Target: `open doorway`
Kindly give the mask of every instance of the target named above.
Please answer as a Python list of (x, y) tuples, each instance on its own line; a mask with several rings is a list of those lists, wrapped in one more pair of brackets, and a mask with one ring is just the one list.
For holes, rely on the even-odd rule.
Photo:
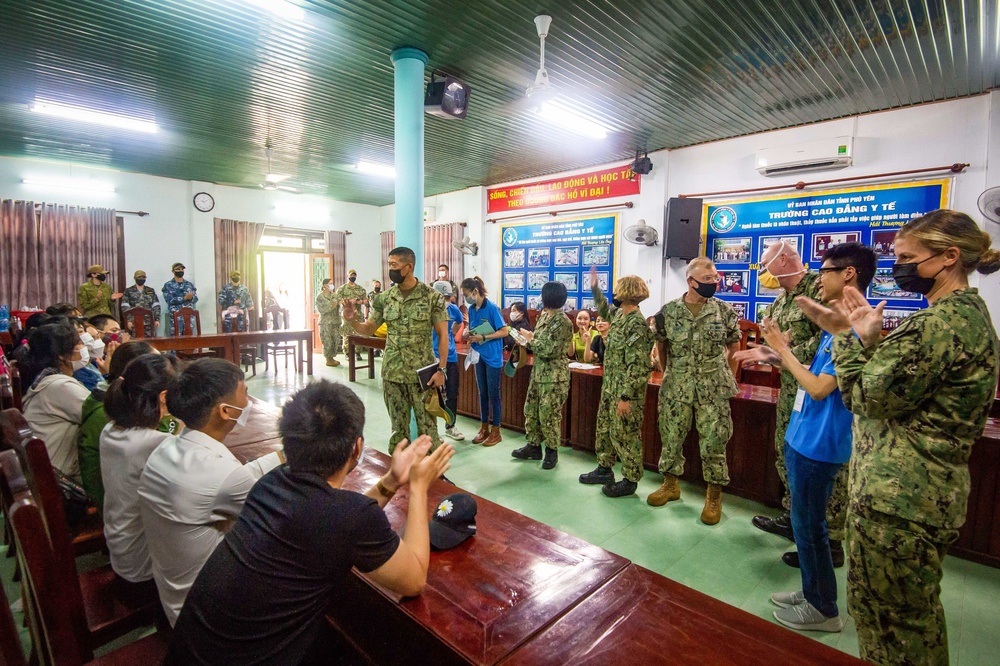
[[(314, 232), (270, 227), (265, 229), (258, 249), (258, 261), (262, 299), (261, 316), (268, 305), (275, 304), (288, 311), (287, 329), (313, 329), (313, 312), (312, 263), (311, 258), (324, 251), (325, 241), (323, 232)], [(269, 329), (274, 323), (266, 320), (263, 325)]]

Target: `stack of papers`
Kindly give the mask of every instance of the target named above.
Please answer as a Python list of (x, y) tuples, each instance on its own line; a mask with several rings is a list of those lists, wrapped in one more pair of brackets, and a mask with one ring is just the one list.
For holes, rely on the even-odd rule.
[(572, 369), (588, 370), (595, 369), (601, 367), (598, 365), (579, 362), (570, 362), (568, 366)]

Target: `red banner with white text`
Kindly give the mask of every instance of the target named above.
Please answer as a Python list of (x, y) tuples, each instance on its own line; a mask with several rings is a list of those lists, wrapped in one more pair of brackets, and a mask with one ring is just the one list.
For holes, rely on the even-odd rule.
[(640, 193), (640, 177), (632, 172), (630, 164), (554, 179), (544, 180), (488, 189), (488, 213), (500, 213), (504, 212), (635, 195)]

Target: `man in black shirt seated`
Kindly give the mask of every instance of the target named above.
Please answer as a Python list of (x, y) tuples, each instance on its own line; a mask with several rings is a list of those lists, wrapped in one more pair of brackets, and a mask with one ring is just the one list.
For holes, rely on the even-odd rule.
[[(345, 477), (364, 459), (364, 404), (347, 386), (320, 380), (301, 390), (285, 404), (279, 424), (287, 463), (269, 472), (252, 487), (237, 521), (204, 566), (191, 589), (175, 627), (166, 664), (296, 664), (331, 660), (330, 645), (324, 645), (324, 615), (334, 591), (339, 589), (353, 566), (369, 574), (374, 581), (402, 595), (418, 595), (425, 587), (429, 558), (427, 490), (448, 468), (454, 449), (445, 443), (427, 457), (432, 441), (426, 436), (396, 448), (389, 472), (364, 495), (340, 489)], [(382, 509), (399, 488), (410, 483), (406, 530), (402, 540), (393, 532)]]

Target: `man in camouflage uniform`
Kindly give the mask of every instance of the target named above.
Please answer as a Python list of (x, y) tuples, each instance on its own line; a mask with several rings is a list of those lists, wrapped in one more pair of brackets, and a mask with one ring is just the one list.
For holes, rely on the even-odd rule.
[[(350, 307), (354, 307), (355, 319), (360, 322), (363, 322), (365, 318), (365, 310), (362, 306), (366, 306), (368, 302), (365, 290), (361, 285), (357, 284), (357, 271), (351, 268), (348, 272), (348, 282), (340, 287), (336, 293), (344, 308)], [(348, 348), (348, 339), (349, 330), (344, 330), (342, 340), (342, 349), (346, 352)], [(359, 350), (356, 354), (359, 361), (362, 358)], [(355, 304), (351, 306), (346, 304), (346, 301), (351, 301)]]
[(137, 270), (134, 274), (135, 284), (125, 290), (121, 303), (124, 312), (136, 307), (147, 309), (152, 312), (151, 328), (145, 333), (149, 337), (155, 336), (156, 330), (160, 324), (161, 310), (158, 297), (154, 289), (145, 285), (147, 278), (145, 271)]
[(558, 451), (561, 439), (562, 410), (569, 393), (570, 375), (566, 350), (573, 338), (573, 325), (562, 310), (567, 298), (566, 286), (558, 282), (547, 282), (541, 290), (543, 310), (536, 323), (534, 332), (521, 330), (521, 335), (528, 339), (526, 350), (534, 355), (534, 361), (524, 406), (527, 445), (512, 452), (514, 458), (528, 460), (539, 460), (543, 458), (541, 443), (546, 445), (542, 469), (553, 469), (557, 463)]
[[(167, 320), (167, 335), (171, 336), (175, 335), (172, 315), (184, 307), (194, 307), (198, 300), (196, 287), (189, 281), (184, 279), (185, 267), (182, 262), (176, 262), (172, 265), (173, 279), (164, 284), (162, 290), (164, 300), (168, 307)], [(175, 333), (181, 336), (185, 331), (185, 327), (191, 323), (180, 320), (180, 330)]]
[(322, 292), (316, 296), (316, 310), (321, 315), (319, 320), (320, 335), (327, 367), (336, 367), (341, 364), (335, 357), (341, 352), (342, 336), (342, 323), (340, 311), (340, 301), (336, 295), (335, 286), (329, 278), (324, 278), (322, 282)]
[[(448, 341), (448, 315), (442, 295), (414, 277), (415, 255), (408, 247), (396, 247), (388, 254), (389, 275), (395, 285), (374, 301), (368, 322), (356, 322), (354, 307), (345, 307), (344, 317), (356, 333), (371, 336), (383, 322), (387, 325), (386, 345), (382, 368), (384, 399), (392, 426), (389, 448), (391, 454), (399, 442), (410, 437), (411, 410), (415, 417), (418, 433), (432, 437), (432, 451), (440, 444), (436, 419), (425, 410), (417, 370), (437, 362), (439, 366), (427, 385), (434, 388), (444, 385), (447, 373)], [(438, 334), (438, 361), (432, 351), (432, 330)]]
[[(371, 309), (375, 299), (378, 296), (382, 293), (382, 283), (378, 280), (373, 280), (373, 291), (368, 292), (367, 299), (368, 297), (366, 312), (366, 318), (370, 316)], [(381, 349), (374, 349), (374, 356), (381, 357), (382, 353)], [(453, 291), (453, 295), (457, 293)]]
[(738, 351), (741, 338), (737, 314), (730, 305), (714, 297), (719, 278), (714, 263), (705, 256), (691, 260), (686, 270), (688, 291), (685, 295), (664, 305), (654, 319), (655, 333), (663, 376), (659, 392), (658, 421), (662, 444), (659, 470), (664, 476), (663, 485), (646, 499), (651, 506), (659, 506), (680, 498), (678, 478), (684, 471), (683, 443), (694, 419), (698, 432), (704, 479), (707, 484), (705, 505), (701, 517), (703, 524), (716, 525), (721, 518), (722, 488), (730, 482), (725, 450), (733, 431), (729, 399), (738, 392), (734, 374), (732, 355)]
[[(779, 285), (784, 290), (767, 309), (766, 314), (778, 325), (779, 329), (788, 333), (793, 354), (801, 362), (808, 366), (815, 356), (821, 335), (821, 329), (808, 319), (795, 302), (795, 297), (802, 296), (819, 301), (819, 285), (818, 274), (805, 268), (796, 249), (783, 240), (767, 249), (761, 259), (762, 268), (757, 278), (765, 287), (774, 288)], [(789, 371), (781, 370), (781, 385), (776, 412), (775, 437), (776, 467), (784, 489), (782, 501), (785, 512), (776, 518), (760, 515), (753, 517), (753, 524), (760, 529), (794, 540), (789, 513), (790, 506), (784, 450), (785, 435), (795, 401), (798, 384)], [(841, 489), (840, 498), (844, 495)]]
[(78, 290), (78, 305), (85, 319), (99, 314), (111, 315), (112, 301), (122, 297), (123, 293), (112, 293), (112, 288), (106, 283), (107, 272), (100, 264), (89, 266), (88, 273), (88, 281), (81, 285)]
[[(236, 319), (236, 331), (247, 331), (249, 327), (249, 314), (253, 309), (253, 301), (249, 290), (241, 281), (241, 273), (235, 270), (230, 273), (230, 281), (221, 290), (218, 297), (218, 302), (222, 309), (224, 332), (228, 333), (233, 331), (233, 319)], [(233, 306), (239, 310), (239, 314), (232, 314), (226, 311)]]
[[(596, 311), (610, 324), (604, 363), (602, 390), (598, 411), (595, 447), (599, 465), (594, 471), (580, 476), (580, 483), (603, 485), (602, 492), (609, 497), (619, 497), (633, 495), (643, 474), (641, 430), (646, 392), (651, 370), (650, 356), (653, 344), (653, 334), (638, 308), (638, 304), (650, 296), (645, 282), (639, 276), (626, 276), (619, 279), (615, 287), (614, 298), (621, 306), (610, 307), (598, 284), (596, 269), (591, 270), (591, 280)], [(617, 459), (621, 459), (623, 479), (615, 483), (613, 466)]]

